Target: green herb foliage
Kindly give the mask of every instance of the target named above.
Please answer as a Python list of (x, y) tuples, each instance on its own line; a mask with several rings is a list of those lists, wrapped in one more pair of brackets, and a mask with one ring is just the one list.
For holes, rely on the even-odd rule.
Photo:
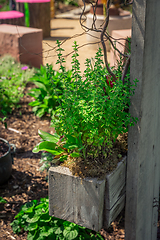
[[(41, 117), (46, 114), (50, 114), (48, 115), (51, 116), (55, 114), (55, 110), (58, 105), (61, 98), (62, 97), (63, 89), (62, 73), (61, 73), (54, 71), (52, 65), (48, 65), (44, 66), (41, 66), (40, 70), (37, 71), (31, 80), (33, 81), (33, 83), (38, 87), (31, 89), (29, 95), (35, 98), (36, 99), (28, 104), (33, 107), (32, 109), (35, 114), (39, 117)], [(69, 72), (66, 74), (69, 75)]]
[(23, 70), (21, 69), (23, 65), (20, 65), (22, 64), (16, 62), (13, 58), (9, 56), (4, 56), (6, 57), (0, 58), (0, 113), (5, 116), (9, 113), (11, 113), (14, 108), (16, 108), (20, 107), (19, 102), (20, 102), (20, 98), (23, 97), (23, 92), (26, 85), (30, 78), (33, 76), (34, 68), (32, 69)]
[(8, 202), (5, 200), (1, 197), (0, 198), (0, 205), (2, 203), (3, 204)]
[(119, 134), (123, 133), (128, 131), (128, 126), (133, 124), (138, 120), (132, 118), (129, 112), (130, 100), (130, 96), (134, 93), (134, 89), (136, 85), (136, 80), (132, 86), (129, 81), (130, 73), (127, 74), (124, 84), (121, 80), (123, 66), (122, 61), (118, 61), (118, 68), (113, 70), (117, 78), (115, 82), (108, 73), (103, 63), (101, 49), (96, 53), (94, 64), (88, 58), (86, 61), (86, 69), (83, 76), (81, 75), (80, 66), (78, 59), (78, 46), (75, 41), (74, 47), (74, 53), (72, 57), (72, 75), (68, 76), (63, 65), (64, 61), (62, 54), (63, 50), (59, 41), (57, 41), (58, 63), (60, 66), (61, 77), (64, 85), (63, 96), (56, 109), (52, 121), (56, 131), (54, 135), (49, 134), (41, 130), (38, 133), (43, 140), (33, 148), (33, 152), (43, 151), (40, 163), (42, 164), (40, 170), (43, 171), (44, 169), (48, 170), (50, 166), (66, 160), (68, 156), (76, 158), (77, 157), (81, 157), (84, 159), (97, 159), (103, 162), (108, 156), (108, 154), (112, 154), (112, 149), (114, 142)]
[[(67, 135), (64, 142), (63, 136), (61, 137), (56, 133), (52, 134), (54, 135), (48, 133), (41, 130), (38, 130), (38, 133), (42, 139), (42, 141), (35, 146), (33, 150), (34, 153), (36, 153), (40, 151), (44, 151), (42, 154), (40, 162), (42, 165), (40, 168), (40, 171), (47, 170), (48, 170), (51, 165), (53, 165), (57, 164), (58, 161), (62, 162), (67, 159), (68, 154), (70, 154), (71, 157), (78, 157), (79, 155), (78, 151), (79, 153), (83, 148), (83, 146), (81, 140), (81, 133), (78, 138), (74, 138), (73, 136)], [(75, 151), (76, 149), (76, 153)]]
[(12, 227), (14, 233), (18, 234), (22, 232), (23, 231), (27, 231), (28, 233), (27, 239), (30, 240), (45, 240), (43, 239), (52, 240), (71, 240), (76, 239), (74, 240), (96, 239), (103, 239), (101, 235), (90, 230), (84, 227), (82, 227), (70, 222), (58, 219), (49, 215), (49, 202), (48, 198), (44, 198), (39, 200), (41, 201), (39, 203), (36, 199), (23, 205), (19, 213), (15, 216), (15, 220), (10, 224)]
[[(134, 85), (131, 85), (129, 79), (129, 75), (126, 76), (124, 85), (121, 80), (122, 72), (122, 68), (120, 64), (119, 67), (115, 72), (117, 78), (115, 82), (105, 69), (102, 59), (102, 52), (100, 48), (95, 56), (95, 60), (93, 64), (88, 58), (86, 61), (86, 69), (83, 77), (80, 71), (80, 65), (78, 59), (78, 44), (75, 42), (73, 47), (74, 51), (72, 58), (72, 74), (71, 78), (64, 78), (64, 91), (62, 100), (56, 112), (55, 118), (53, 120), (53, 125), (56, 131), (59, 135), (63, 135), (67, 142), (68, 136), (71, 136), (78, 140), (80, 135), (83, 147), (80, 151), (81, 156), (84, 158), (94, 158), (98, 157), (98, 159), (106, 157), (106, 152), (110, 152), (114, 142), (120, 133), (128, 132), (128, 126), (133, 124), (138, 120), (132, 118), (128, 110), (130, 103), (130, 98), (133, 93), (134, 95), (134, 89), (137, 81), (134, 82)], [(60, 66), (62, 69), (62, 64)]]

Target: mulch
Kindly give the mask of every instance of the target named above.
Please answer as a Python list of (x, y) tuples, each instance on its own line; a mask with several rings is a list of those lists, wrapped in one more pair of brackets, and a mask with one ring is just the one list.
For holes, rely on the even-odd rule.
[[(19, 212), (20, 208), (23, 204), (34, 199), (41, 200), (39, 199), (48, 196), (48, 190), (47, 173), (39, 171), (39, 164), (41, 153), (32, 153), (33, 148), (40, 140), (38, 133), (38, 129), (41, 129), (50, 133), (53, 133), (54, 129), (50, 127), (50, 121), (47, 117), (40, 119), (35, 116), (32, 112), (31, 107), (27, 104), (33, 99), (27, 95), (27, 88), (31, 88), (28, 86), (25, 91), (25, 95), (21, 101), (21, 108), (17, 110), (15, 109), (12, 114), (7, 120), (8, 129), (5, 129), (1, 122), (0, 125), (0, 137), (5, 139), (11, 143), (16, 144), (16, 152), (14, 158), (14, 163), (12, 168), (12, 172), (11, 176), (7, 182), (0, 187), (0, 196), (4, 198), (7, 202), (1, 210), (0, 208), (0, 239), (3, 240), (10, 239), (23, 240), (27, 239), (27, 233), (25, 232), (19, 235), (14, 234), (10, 225), (13, 220), (15, 215)], [(117, 217), (116, 221), (112, 223), (111, 227), (107, 230), (103, 229), (100, 232), (104, 239), (109, 240), (121, 240), (125, 238), (124, 219), (125, 211), (123, 210), (121, 214)], [(158, 239), (160, 239), (160, 230), (158, 229)]]
[[(12, 167), (12, 172), (11, 176), (7, 182), (0, 187), (0, 196), (4, 198), (7, 202), (1, 210), (0, 208), (0, 239), (4, 240), (9, 239), (23, 240), (27, 239), (27, 234), (26, 232), (19, 235), (14, 234), (10, 225), (13, 220), (15, 215), (19, 212), (20, 208), (23, 204), (34, 199), (41, 200), (39, 199), (48, 196), (48, 190), (47, 173), (39, 171), (39, 164), (41, 153), (33, 153), (32, 150), (37, 143), (40, 142), (40, 138), (38, 134), (38, 129), (41, 129), (50, 133), (53, 133), (54, 128), (50, 128), (50, 121), (47, 117), (40, 119), (35, 116), (32, 112), (31, 107), (27, 104), (33, 99), (25, 94), (21, 102), (21, 108), (14, 110), (12, 114), (8, 117), (7, 121), (7, 125), (8, 129), (6, 129), (1, 122), (0, 125), (0, 137), (6, 139), (8, 142), (16, 145), (16, 150), (14, 158), (14, 163)], [(124, 212), (118, 217), (116, 222), (112, 224), (111, 228), (106, 232), (103, 228), (100, 233), (104, 236), (104, 239), (124, 239)], [(27, 93), (27, 90), (24, 91)]]

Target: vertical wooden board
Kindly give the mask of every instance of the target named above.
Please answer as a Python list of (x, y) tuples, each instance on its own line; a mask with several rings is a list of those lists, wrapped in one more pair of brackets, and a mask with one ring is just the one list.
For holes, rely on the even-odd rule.
[(111, 222), (115, 220), (115, 219), (123, 208), (125, 204), (125, 200), (126, 184), (126, 157), (124, 157), (122, 161), (118, 164), (117, 168), (110, 174), (107, 175), (106, 178), (105, 199), (104, 197), (104, 227), (107, 228), (108, 228)]
[(106, 219), (104, 223), (104, 227), (105, 229), (109, 228), (111, 224), (117, 217), (123, 209), (125, 205), (126, 194), (124, 193), (121, 197), (112, 207), (112, 208), (108, 210), (109, 209), (105, 209), (105, 219)]
[(78, 177), (73, 176), (68, 168), (62, 167), (51, 167), (49, 170), (49, 209), (50, 215), (54, 215), (54, 216), (86, 227), (92, 229), (96, 231), (100, 230), (103, 224), (103, 216), (104, 198), (105, 184), (105, 180), (98, 180), (95, 178), (88, 178), (82, 179)]
[(133, 16), (132, 39), (131, 54), (132, 52), (131, 63), (131, 82), (135, 79), (139, 80), (138, 85), (135, 91), (135, 95), (131, 99), (131, 103), (130, 112), (133, 117), (138, 117), (139, 120), (137, 124), (129, 129), (128, 148), (127, 178), (126, 195), (126, 209), (125, 224), (126, 240), (153, 240), (157, 239), (158, 204), (159, 202), (159, 177), (160, 165), (159, 161), (160, 151), (160, 102), (160, 83), (159, 79), (160, 73), (160, 69), (159, 65), (160, 61), (160, 50), (159, 45), (160, 33), (159, 29), (160, 19), (159, 8), (160, 10), (160, 1), (152, 0), (134, 0), (133, 5)]

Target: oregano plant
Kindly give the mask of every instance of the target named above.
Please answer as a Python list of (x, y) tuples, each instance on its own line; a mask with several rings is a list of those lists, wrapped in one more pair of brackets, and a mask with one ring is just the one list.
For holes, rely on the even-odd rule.
[[(134, 94), (134, 90), (136, 86), (137, 80), (135, 80), (133, 85), (130, 82), (129, 72), (126, 76), (125, 81), (121, 81), (123, 64), (120, 60), (117, 69), (113, 69), (116, 80), (110, 75), (104, 65), (102, 57), (103, 57), (102, 51), (100, 47), (96, 54), (94, 61), (87, 59), (85, 63), (86, 67), (84, 74), (81, 73), (80, 68), (80, 64), (78, 60), (78, 46), (75, 41), (73, 48), (74, 52), (72, 58), (72, 67), (71, 74), (68, 76), (65, 68), (63, 64), (65, 63), (62, 53), (61, 43), (58, 40), (57, 44), (58, 60), (57, 62), (60, 66), (58, 70), (64, 74), (59, 75), (63, 80), (63, 93), (58, 105), (55, 110), (51, 125), (55, 127), (56, 134), (60, 137), (55, 138), (55, 134), (52, 136), (42, 131), (38, 131), (43, 141), (36, 146), (33, 150), (33, 152), (45, 151), (50, 154), (43, 153), (42, 156), (41, 163), (43, 164), (41, 169), (48, 169), (51, 164), (57, 164), (57, 158), (60, 164), (62, 162), (71, 160), (71, 164), (81, 159), (86, 161), (88, 167), (90, 162), (99, 162), (100, 164), (107, 163), (107, 164), (104, 168), (109, 167), (108, 171), (113, 169), (108, 162), (108, 158), (112, 155), (115, 143), (119, 135), (128, 132), (128, 125), (133, 125), (138, 119), (133, 118), (129, 112), (130, 101), (130, 97)], [(118, 159), (121, 158), (121, 154), (117, 153)], [(113, 164), (116, 168), (117, 161)], [(51, 158), (51, 154), (53, 154), (53, 158)]]
[(78, 44), (75, 42), (73, 47), (74, 51), (72, 58), (72, 75), (71, 80), (65, 79), (64, 84), (64, 93), (62, 101), (56, 112), (58, 119), (52, 119), (57, 133), (67, 138), (67, 134), (77, 138), (81, 132), (81, 138), (84, 148), (80, 153), (82, 157), (94, 158), (95, 157), (104, 156), (105, 152), (110, 151), (114, 142), (120, 133), (127, 132), (128, 130), (128, 126), (133, 124), (137, 120), (132, 118), (128, 110), (130, 103), (130, 98), (133, 93), (134, 95), (134, 89), (136, 85), (136, 80), (131, 86), (128, 74), (123, 85), (121, 78), (121, 72), (119, 71), (115, 72), (117, 78), (115, 82), (109, 74), (104, 66), (102, 58), (102, 51), (100, 48), (96, 54), (94, 64), (88, 58), (86, 61), (86, 69), (83, 76), (80, 72), (80, 65), (78, 59)]

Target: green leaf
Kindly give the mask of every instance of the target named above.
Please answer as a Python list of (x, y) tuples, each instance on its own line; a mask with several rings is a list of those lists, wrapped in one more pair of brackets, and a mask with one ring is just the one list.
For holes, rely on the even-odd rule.
[(38, 228), (38, 224), (35, 222), (30, 224), (29, 224), (26, 229), (26, 231), (32, 231), (37, 229)]
[(30, 231), (27, 236), (27, 240), (36, 240), (38, 238), (35, 238), (37, 233), (36, 229), (35, 231)]
[(58, 227), (55, 232), (55, 234), (59, 235), (60, 233), (61, 235), (62, 231), (61, 227)]
[(39, 88), (45, 90), (43, 91), (47, 91), (46, 86), (45, 88), (45, 84), (42, 83), (37, 81), (34, 81), (34, 84), (38, 86)]
[(40, 217), (39, 215), (35, 215), (37, 216), (33, 216), (32, 218), (28, 218), (27, 217), (26, 222), (30, 223), (34, 223), (38, 222), (38, 221)]
[(40, 118), (46, 113), (46, 109), (45, 108), (41, 108), (36, 111), (36, 115)]
[(32, 213), (34, 210), (34, 206), (30, 208), (26, 210), (25, 209), (25, 213)]
[(63, 234), (66, 239), (69, 240), (75, 239), (78, 235), (78, 231), (77, 230), (73, 230), (69, 231), (65, 229), (64, 228)]
[(52, 218), (53, 217), (49, 216), (49, 212), (46, 213), (41, 215), (40, 220), (40, 222), (49, 222)]
[(59, 159), (60, 162), (65, 162), (63, 161), (67, 160), (68, 155), (62, 155)]
[(72, 157), (77, 157), (81, 156), (81, 154), (76, 152), (74, 152), (69, 155)]
[(63, 145), (63, 148), (69, 149), (73, 150), (72, 149), (78, 148), (78, 146), (76, 145), (72, 145), (68, 143), (67, 143)]
[(40, 151), (46, 151), (52, 153), (54, 155), (58, 155), (64, 152), (65, 151), (61, 148), (59, 146), (58, 148), (56, 144), (51, 142), (45, 141), (40, 143), (31, 151), (35, 153), (36, 153)]
[(54, 142), (52, 143), (57, 143), (58, 142), (60, 137), (57, 133), (53, 134), (53, 135), (41, 130), (38, 130), (38, 133), (43, 140), (45, 141)]
[(15, 220), (10, 224), (14, 233), (19, 233), (21, 230), (19, 225), (19, 221), (17, 220)]
[(0, 198), (0, 203), (6, 203), (8, 202), (1, 197)]

